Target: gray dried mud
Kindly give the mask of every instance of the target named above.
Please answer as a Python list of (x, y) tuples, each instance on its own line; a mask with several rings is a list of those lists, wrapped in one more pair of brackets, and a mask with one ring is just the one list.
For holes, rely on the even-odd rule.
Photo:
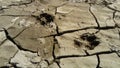
[(120, 1), (118, 0), (0, 0), (0, 68), (119, 68), (120, 66), (120, 41), (120, 9), (119, 4), (120, 6)]

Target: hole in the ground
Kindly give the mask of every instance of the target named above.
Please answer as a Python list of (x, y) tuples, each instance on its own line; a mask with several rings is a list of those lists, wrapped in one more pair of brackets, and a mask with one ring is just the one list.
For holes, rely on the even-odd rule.
[(42, 13), (41, 15), (40, 13), (39, 20), (41, 21), (41, 25), (45, 25), (54, 21), (54, 16), (50, 14), (46, 13)]

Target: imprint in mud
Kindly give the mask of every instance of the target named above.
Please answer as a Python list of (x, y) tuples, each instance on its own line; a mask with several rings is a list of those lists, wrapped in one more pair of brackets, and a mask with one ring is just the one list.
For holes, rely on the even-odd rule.
[(82, 41), (81, 43), (80, 41), (75, 39), (74, 42), (74, 44), (80, 47), (82, 45)]
[[(74, 40), (74, 44), (78, 46), (78, 47), (82, 47), (80, 46), (87, 48), (87, 49), (92, 50), (97, 46), (100, 44), (100, 40), (99, 39), (96, 35), (89, 33), (85, 33), (81, 35), (80, 38)], [(83, 46), (83, 45), (84, 45), (85, 46)]]
[(38, 19), (41, 21), (41, 25), (43, 25), (43, 26), (48, 24), (54, 21), (54, 16), (50, 14), (46, 13), (42, 13), (42, 15), (41, 13)]

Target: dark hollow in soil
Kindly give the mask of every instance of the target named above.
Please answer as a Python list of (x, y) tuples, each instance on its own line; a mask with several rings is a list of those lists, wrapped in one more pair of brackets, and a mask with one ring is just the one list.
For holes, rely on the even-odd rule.
[(41, 21), (41, 25), (47, 25), (45, 24), (50, 23), (54, 21), (54, 16), (50, 14), (46, 13), (42, 13), (41, 15), (40, 13), (39, 20)]

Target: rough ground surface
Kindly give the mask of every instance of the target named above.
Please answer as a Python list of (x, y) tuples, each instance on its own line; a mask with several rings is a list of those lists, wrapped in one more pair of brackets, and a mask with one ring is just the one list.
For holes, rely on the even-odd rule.
[(118, 0), (0, 0), (0, 68), (119, 68), (120, 66), (120, 6), (120, 1)]

